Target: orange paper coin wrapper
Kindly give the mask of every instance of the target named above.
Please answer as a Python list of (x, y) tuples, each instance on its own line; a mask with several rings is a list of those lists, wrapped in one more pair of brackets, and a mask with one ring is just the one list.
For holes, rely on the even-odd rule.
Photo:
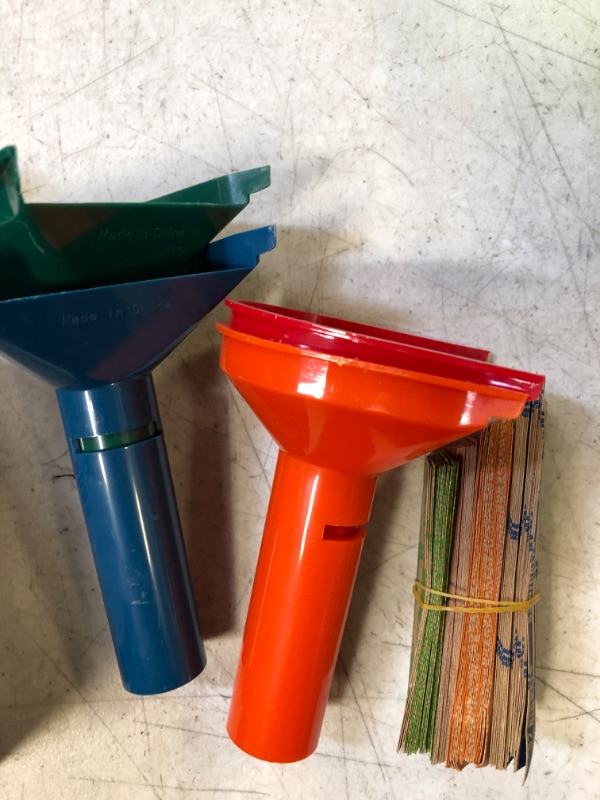
[(317, 745), (378, 475), (454, 440), (484, 428), (493, 417), (516, 418), (527, 399), (538, 397), (544, 378), (486, 363), (487, 352), (272, 306), (227, 301), (233, 315), (229, 324), (217, 326), (222, 334), (221, 367), (275, 439), (280, 449), (227, 724), (228, 733), (237, 746), (255, 757), (274, 762), (292, 762), (308, 757)]

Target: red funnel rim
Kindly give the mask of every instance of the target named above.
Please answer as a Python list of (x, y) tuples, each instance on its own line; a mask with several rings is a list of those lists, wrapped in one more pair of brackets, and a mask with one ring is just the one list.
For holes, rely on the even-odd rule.
[(320, 349), (325, 349), (334, 333), (337, 341), (362, 341), (365, 336), (436, 351), (482, 361), (487, 361), (490, 351), (401, 332), (318, 314), (256, 302), (227, 300), (226, 304), (232, 311), (231, 327), (244, 330), (251, 325), (256, 336), (272, 339), (274, 320), (278, 327), (278, 341), (305, 347), (305, 332), (308, 323), (314, 336), (322, 336), (324, 340)]
[(226, 300), (232, 314), (229, 329), (260, 338), (342, 358), (376, 364), (447, 379), (474, 383), (522, 393), (530, 399), (538, 398), (544, 383), (543, 376), (512, 369), (485, 362), (488, 352), (440, 341), (338, 319), (265, 304)]

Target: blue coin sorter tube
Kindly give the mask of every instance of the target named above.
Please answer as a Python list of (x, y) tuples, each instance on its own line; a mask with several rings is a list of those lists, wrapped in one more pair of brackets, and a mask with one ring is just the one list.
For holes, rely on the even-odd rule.
[[(78, 284), (88, 287), (56, 292), (43, 272), (44, 252), (27, 275), (28, 253), (40, 246), (40, 232), (24, 216), (19, 192), (14, 190), (14, 150), (4, 164), (10, 180), (3, 183), (2, 158), (8, 151), (0, 151), (0, 285), (4, 290), (0, 304), (0, 351), (55, 387), (124, 688), (136, 694), (153, 694), (175, 689), (201, 673), (206, 663), (151, 371), (257, 264), (260, 255), (275, 246), (274, 228), (269, 227), (231, 236), (210, 244), (196, 240), (193, 252), (167, 248), (161, 259), (159, 236), (146, 279), (136, 279), (123, 267), (127, 282), (90, 286), (83, 246), (80, 259), (61, 261), (61, 248), (50, 247), (46, 230), (42, 239), (57, 286)], [(194, 205), (200, 227), (205, 217), (217, 218), (216, 205)], [(66, 227), (69, 213), (60, 206), (48, 206), (51, 215)], [(99, 284), (106, 283), (101, 262), (90, 261)], [(188, 203), (193, 206), (193, 189), (171, 196)], [(99, 234), (89, 225), (84, 234), (92, 243)], [(143, 223), (143, 209), (153, 204), (138, 204), (134, 210)], [(117, 257), (109, 268), (115, 273), (120, 266)], [(144, 264), (138, 263), (134, 271), (141, 277)], [(215, 226), (211, 222), (206, 233), (212, 238)], [(128, 230), (128, 225), (118, 221), (118, 230)], [(259, 170), (263, 185), (269, 174)]]

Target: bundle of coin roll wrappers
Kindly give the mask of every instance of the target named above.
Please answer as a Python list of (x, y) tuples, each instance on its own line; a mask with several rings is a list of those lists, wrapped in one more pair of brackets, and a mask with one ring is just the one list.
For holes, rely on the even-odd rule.
[(436, 451), (426, 459), (417, 573), (414, 587), (415, 613), (409, 686), (398, 748), (406, 753), (430, 753), (432, 762), (460, 769), (469, 764), (505, 769), (512, 762), (516, 771), (524, 766), (526, 777), (531, 761), (535, 724), (535, 605), (539, 597), (536, 584), (538, 509), (544, 430), (544, 394), (537, 400), (527, 403), (520, 419), (493, 421), (484, 431)]

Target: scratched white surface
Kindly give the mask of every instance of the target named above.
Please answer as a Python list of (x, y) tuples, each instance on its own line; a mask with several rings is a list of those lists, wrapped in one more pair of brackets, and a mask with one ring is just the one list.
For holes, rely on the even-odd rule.
[(549, 407), (541, 524), (537, 741), (532, 770), (525, 788), (519, 775), (470, 768), (459, 774), (394, 751), (406, 692), (422, 464), (413, 464), (381, 478), (318, 753), (301, 764), (274, 767), (237, 751), (226, 736), (225, 721), (275, 458), (269, 437), (218, 371), (217, 319), (226, 317), (223, 307), (212, 313), (155, 374), (209, 656), (207, 671), (187, 687), (165, 696), (141, 699), (126, 694), (120, 683), (52, 390), (8, 363), (0, 366), (0, 800), (250, 798), (588, 798), (600, 795), (600, 274), (599, 270), (600, 8), (595, 0), (465, 0), (263, 1), (3, 0), (0, 33), (0, 145), (17, 144), (25, 197), (31, 201), (144, 199), (234, 170), (271, 163), (273, 188), (255, 196), (234, 229), (276, 222), (280, 241), (235, 296), (296, 306), (489, 347), (499, 362), (547, 374)]

